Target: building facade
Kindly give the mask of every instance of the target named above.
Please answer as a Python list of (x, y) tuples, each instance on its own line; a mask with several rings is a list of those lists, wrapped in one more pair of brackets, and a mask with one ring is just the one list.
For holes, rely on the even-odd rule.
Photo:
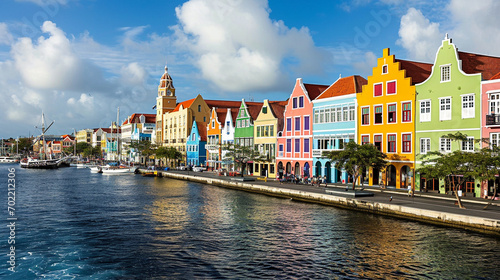
[(340, 78), (329, 87), (313, 101), (313, 146), (312, 150), (313, 156), (313, 176), (318, 177), (326, 177), (327, 183), (351, 183), (352, 177), (344, 170), (339, 170), (335, 168), (335, 163), (323, 156), (323, 152), (337, 151), (343, 149), (345, 143), (349, 141), (357, 141), (356, 136), (357, 121), (356, 108), (356, 94), (361, 92), (362, 86), (368, 82), (362, 76), (349, 76), (351, 77)]
[[(243, 98), (236, 119), (235, 125), (234, 140), (236, 145), (248, 147), (254, 147), (254, 120), (257, 118), (260, 111), (263, 103), (255, 102), (246, 102)], [(253, 160), (246, 163), (245, 171), (249, 175), (253, 174)]]
[(278, 176), (281, 177), (286, 174), (293, 174), (296, 176), (307, 178), (311, 176), (311, 170), (313, 158), (312, 156), (313, 116), (313, 105), (312, 101), (322, 93), (328, 86), (322, 85), (304, 84), (301, 78), (298, 78), (286, 105), (284, 112), (284, 123), (283, 130), (279, 131), (277, 137), (277, 143), (278, 147), (276, 157), (278, 172)]
[(387, 187), (406, 188), (410, 185), (414, 187), (414, 162), (415, 158), (414, 139), (415, 134), (414, 113), (414, 107), (416, 96), (414, 84), (423, 80), (429, 75), (431, 66), (430, 64), (395, 59), (395, 55), (391, 55), (387, 47), (383, 52), (383, 56), (377, 59), (377, 65), (373, 68), (372, 75), (367, 78), (367, 84), (363, 86), (362, 92), (357, 94), (358, 112), (358, 143), (363, 144), (372, 143), (381, 151), (387, 155), (388, 165), (384, 170), (367, 170), (368, 181), (369, 185), (378, 185)]
[(175, 94), (175, 90), (171, 76), (169, 75), (167, 66), (165, 66), (165, 71), (160, 80), (158, 88), (158, 94), (156, 100), (156, 137), (154, 137), (157, 145), (162, 146), (164, 143), (165, 136), (164, 121), (163, 115), (167, 113), (172, 111), (176, 108), (177, 104), (177, 99)]
[(195, 166), (197, 165), (206, 166), (206, 153), (205, 146), (207, 142), (206, 127), (206, 123), (193, 121), (192, 128), (190, 134), (187, 141), (187, 165)]

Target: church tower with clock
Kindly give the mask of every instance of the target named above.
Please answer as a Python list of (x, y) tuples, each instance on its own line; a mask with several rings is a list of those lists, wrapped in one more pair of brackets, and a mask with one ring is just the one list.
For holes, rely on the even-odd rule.
[(160, 83), (158, 87), (158, 95), (156, 99), (156, 112), (157, 110), (156, 119), (156, 145), (163, 146), (164, 133), (165, 129), (163, 126), (163, 115), (175, 109), (177, 103), (176, 100), (175, 90), (172, 79), (168, 72), (168, 68), (169, 67), (165, 66), (165, 71), (160, 80)]

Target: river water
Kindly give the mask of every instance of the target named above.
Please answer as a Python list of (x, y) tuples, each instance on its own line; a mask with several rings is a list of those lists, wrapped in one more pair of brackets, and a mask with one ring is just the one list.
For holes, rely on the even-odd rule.
[[(293, 201), (195, 183), (162, 178), (149, 178), (136, 175), (111, 175), (93, 174), (87, 169), (65, 168), (54, 170), (24, 170), (15, 165), (0, 165), (0, 174), (4, 189), (0, 200), (3, 225), (0, 232), (1, 263), (0, 278), (5, 279), (500, 279), (500, 239), (461, 230), (429, 225), (319, 205)], [(16, 197), (15, 214), (15, 272), (8, 271), (10, 250), (7, 205), (7, 190), (8, 168), (15, 168)]]

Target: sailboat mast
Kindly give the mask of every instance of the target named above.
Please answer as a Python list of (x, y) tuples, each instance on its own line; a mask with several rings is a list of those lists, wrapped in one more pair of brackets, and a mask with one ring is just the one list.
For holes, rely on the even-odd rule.
[(44, 114), (42, 111), (42, 137), (43, 151), (43, 155), (45, 160), (47, 159), (46, 152), (45, 134), (45, 127), (44, 118)]
[(119, 106), (117, 109), (117, 119), (116, 123), (117, 129), (117, 151), (118, 161), (120, 161), (120, 152), (119, 145), (120, 147), (119, 142), (118, 130), (119, 124)]

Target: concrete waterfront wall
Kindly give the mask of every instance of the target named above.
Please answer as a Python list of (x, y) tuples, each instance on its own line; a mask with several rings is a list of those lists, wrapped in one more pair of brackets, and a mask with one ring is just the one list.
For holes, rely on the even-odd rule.
[(163, 176), (175, 179), (191, 181), (196, 182), (257, 193), (309, 202), (317, 203), (339, 207), (354, 210), (395, 217), (408, 219), (416, 221), (465, 229), (500, 236), (500, 220), (491, 219), (450, 213), (404, 206), (363, 200), (362, 198), (353, 198), (337, 196), (331, 194), (310, 192), (298, 190), (269, 186), (238, 181), (233, 181), (192, 175), (167, 172), (161, 172)]

